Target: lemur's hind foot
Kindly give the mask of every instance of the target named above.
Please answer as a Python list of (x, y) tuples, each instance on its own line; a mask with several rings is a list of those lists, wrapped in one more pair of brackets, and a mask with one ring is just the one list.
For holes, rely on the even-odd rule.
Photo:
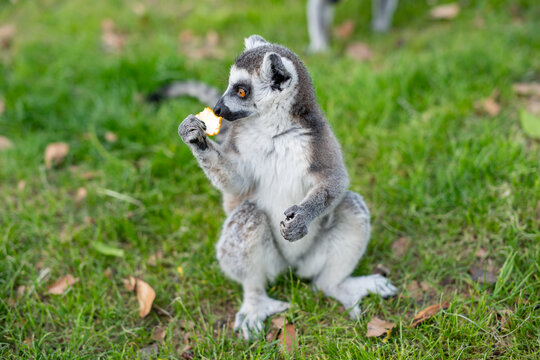
[(236, 315), (234, 328), (237, 332), (241, 330), (245, 339), (251, 339), (257, 336), (263, 328), (264, 321), (269, 317), (275, 314), (286, 311), (289, 308), (290, 304), (286, 302), (275, 300), (263, 295), (256, 299), (252, 299), (243, 303), (242, 306)]
[(359, 319), (361, 315), (359, 303), (361, 299), (369, 294), (377, 294), (384, 298), (388, 298), (397, 294), (398, 290), (389, 280), (378, 274), (359, 277), (349, 277), (335, 289), (333, 289), (334, 295), (331, 295), (343, 304), (349, 310), (349, 316), (353, 319)]

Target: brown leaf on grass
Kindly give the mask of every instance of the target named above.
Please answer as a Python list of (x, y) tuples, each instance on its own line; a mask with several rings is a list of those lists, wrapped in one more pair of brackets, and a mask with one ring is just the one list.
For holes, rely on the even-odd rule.
[(124, 287), (129, 291), (135, 291), (139, 305), (139, 314), (141, 318), (145, 317), (151, 310), (153, 302), (156, 296), (156, 294), (152, 287), (142, 280), (131, 276), (129, 278), (123, 279)]
[(111, 19), (106, 19), (101, 22), (102, 32), (101, 41), (105, 51), (112, 53), (117, 53), (123, 50), (126, 40), (126, 35), (119, 32), (116, 29), (114, 21)]
[(107, 131), (105, 134), (105, 140), (110, 143), (113, 143), (117, 141), (118, 140), (118, 136), (114, 133), (110, 131)]
[(513, 85), (513, 89), (518, 95), (525, 96), (533, 96), (540, 97), (540, 82), (533, 82), (527, 83), (523, 82), (521, 83), (516, 83)]
[(7, 138), (7, 137), (0, 135), (0, 151), (3, 150), (9, 149), (13, 147), (13, 145), (12, 141)]
[(0, 48), (7, 49), (11, 46), (12, 42), (12, 40), (15, 34), (15, 30), (16, 30), (14, 26), (10, 24), (8, 24), (0, 26)]
[(354, 31), (355, 26), (355, 22), (351, 19), (347, 19), (341, 24), (335, 28), (334, 32), (336, 36), (337, 37), (341, 39), (345, 39), (350, 37)]
[(459, 14), (460, 8), (459, 4), (455, 3), (446, 4), (433, 7), (430, 11), (430, 14), (433, 19), (442, 20), (451, 20), (455, 18)]
[(155, 327), (151, 338), (154, 340), (159, 341), (163, 341), (164, 337), (165, 338), (167, 330), (167, 326), (161, 325), (156, 327)]
[(219, 34), (213, 30), (208, 31), (204, 37), (196, 36), (189, 30), (183, 30), (179, 36), (179, 50), (193, 60), (197, 60), (205, 58), (222, 58), (224, 54), (223, 50), (219, 48)]
[(400, 237), (393, 243), (391, 247), (393, 252), (396, 257), (401, 258), (405, 253), (406, 252), (409, 245), (409, 241), (407, 237)]
[(26, 186), (26, 181), (22, 180), (20, 180), (17, 184), (17, 189), (20, 191), (24, 190)]
[(354, 42), (350, 44), (349, 44), (346, 50), (346, 54), (350, 57), (356, 60), (361, 61), (367, 61), (372, 59), (373, 57), (373, 53), (369, 46), (367, 44), (360, 42)]
[(489, 271), (476, 266), (472, 266), (469, 270), (469, 274), (470, 274), (472, 279), (477, 282), (480, 283), (495, 284), (497, 281), (497, 275)]
[(135, 290), (136, 283), (136, 279), (132, 276), (131, 276), (128, 278), (123, 279), (124, 288), (130, 292)]
[(79, 279), (78, 278), (74, 278), (72, 275), (68, 274), (69, 275), (64, 276), (59, 279), (54, 283), (50, 285), (47, 289), (50, 294), (59, 295), (61, 295), (68, 287), (73, 285), (79, 281)]
[(131, 8), (134, 14), (139, 15), (137, 16), (142, 16), (146, 14), (146, 7), (143, 3), (139, 2), (138, 2), (134, 4), (133, 4)]
[(182, 351), (181, 357), (185, 360), (192, 360), (194, 357), (194, 355), (192, 347), (188, 344), (187, 344)]
[(113, 276), (113, 270), (109, 267), (105, 269), (104, 273), (107, 279), (111, 280)]
[(391, 330), (396, 326), (395, 323), (391, 322), (387, 322), (376, 317), (373, 317), (367, 325), (367, 330), (366, 337), (376, 337), (380, 336), (384, 334), (390, 334)]
[(280, 349), (282, 353), (285, 351), (288, 353), (292, 353), (296, 347), (298, 342), (297, 337), (296, 330), (294, 325), (289, 323), (287, 324), (283, 315), (276, 318), (272, 319), (271, 324), (271, 328), (266, 337), (266, 340), (269, 342), (276, 340), (282, 345)]
[(68, 153), (69, 151), (69, 144), (62, 142), (55, 143), (51, 143), (46, 147), (44, 156), (46, 168), (51, 170), (52, 166), (60, 164)]
[(483, 258), (487, 257), (488, 253), (486, 249), (481, 248), (477, 250), (474, 255), (478, 258), (484, 259)]
[(374, 274), (379, 274), (385, 277), (387, 277), (391, 274), (390, 269), (382, 264), (378, 263), (372, 272)]
[(430, 318), (442, 309), (446, 309), (450, 306), (448, 302), (443, 302), (443, 303), (432, 305), (424, 309), (418, 313), (417, 314), (414, 318), (411, 326), (413, 327), (413, 328), (417, 326), (421, 323)]
[(488, 114), (491, 116), (495, 116), (499, 114), (501, 107), (493, 98), (489, 97), (477, 103), (477, 106), (482, 109)]
[(78, 188), (75, 199), (75, 203), (78, 204), (82, 202), (87, 196), (87, 190), (83, 187), (79, 187), (81, 188)]
[(157, 252), (150, 256), (147, 262), (149, 266), (156, 266), (158, 261), (163, 259), (163, 252), (160, 250), (157, 251)]
[(86, 171), (80, 174), (80, 175), (82, 179), (87, 180), (91, 180), (102, 175), (102, 173), (98, 171)]
[(17, 298), (21, 297), (30, 290), (24, 285), (19, 285), (16, 290)]

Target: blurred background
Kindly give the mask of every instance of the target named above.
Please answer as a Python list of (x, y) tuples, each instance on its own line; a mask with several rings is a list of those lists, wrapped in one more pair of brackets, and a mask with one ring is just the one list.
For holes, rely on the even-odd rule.
[[(243, 48), (243, 39), (254, 33), (288, 47), (301, 56), (313, 78), (319, 102), (341, 144), (351, 178), (351, 188), (365, 196), (372, 212), (373, 240), (356, 273), (384, 272), (403, 292), (388, 302), (371, 296), (364, 303), (366, 318), (358, 323), (349, 322), (337, 303), (311, 291), (309, 285), (287, 272), (268, 290), (273, 297), (294, 302), (286, 318), (296, 325), (298, 356), (326, 358), (389, 358), (506, 356), (530, 359), (538, 351), (539, 317), (533, 314), (539, 303), (540, 217), (540, 5), (537, 0), (399, 0), (391, 30), (384, 34), (371, 32), (372, 6), (369, 0), (345, 0), (336, 5), (329, 50), (319, 54), (309, 54), (305, 1), (159, 0), (62, 1), (50, 0), (0, 0), (0, 346), (1, 358), (53, 357), (174, 358), (276, 358), (282, 349), (274, 343), (262, 340), (248, 345), (234, 335), (230, 326), (241, 300), (241, 289), (220, 272), (213, 249), (224, 217), (218, 192), (210, 184), (177, 134), (177, 125), (189, 114), (199, 112), (205, 105), (192, 98), (177, 98), (150, 105), (145, 96), (171, 81), (194, 79), (225, 90), (230, 66)], [(463, 314), (474, 322), (461, 321), (455, 316), (440, 316), (423, 331), (408, 326), (416, 311), (442, 300), (450, 301), (450, 312)], [(153, 310), (141, 319), (137, 296), (124, 288), (122, 279), (131, 276), (145, 280), (156, 292)], [(387, 340), (365, 337), (366, 324), (374, 315), (400, 324)], [(51, 286), (66, 275), (73, 276), (69, 288), (51, 292)]]

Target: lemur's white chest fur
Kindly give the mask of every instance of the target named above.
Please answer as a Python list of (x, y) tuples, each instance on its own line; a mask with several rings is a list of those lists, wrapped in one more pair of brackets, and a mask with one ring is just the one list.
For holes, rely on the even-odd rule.
[[(296, 242), (290, 242), (284, 239), (280, 233), (280, 222), (284, 217), (284, 211), (291, 206), (300, 203), (314, 184), (315, 179), (309, 172), (310, 161), (307, 149), (311, 146), (310, 142), (309, 131), (291, 123), (289, 119), (254, 118), (241, 125), (241, 130), (237, 139), (237, 147), (239, 152), (238, 165), (255, 186), (249, 199), (266, 213), (275, 239), (284, 257), (293, 265), (296, 259), (307, 251), (311, 246), (319, 222), (315, 221), (310, 225), (308, 235)], [(275, 126), (277, 122), (285, 125)]]

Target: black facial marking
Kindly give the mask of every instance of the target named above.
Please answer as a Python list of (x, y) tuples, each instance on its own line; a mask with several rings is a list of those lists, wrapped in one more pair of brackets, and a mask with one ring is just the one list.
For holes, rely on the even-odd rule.
[(291, 78), (291, 76), (285, 67), (278, 54), (269, 54), (269, 58), (271, 62), (272, 80), (271, 86), (272, 90), (277, 90), (282, 91), (281, 86), (283, 83)]

